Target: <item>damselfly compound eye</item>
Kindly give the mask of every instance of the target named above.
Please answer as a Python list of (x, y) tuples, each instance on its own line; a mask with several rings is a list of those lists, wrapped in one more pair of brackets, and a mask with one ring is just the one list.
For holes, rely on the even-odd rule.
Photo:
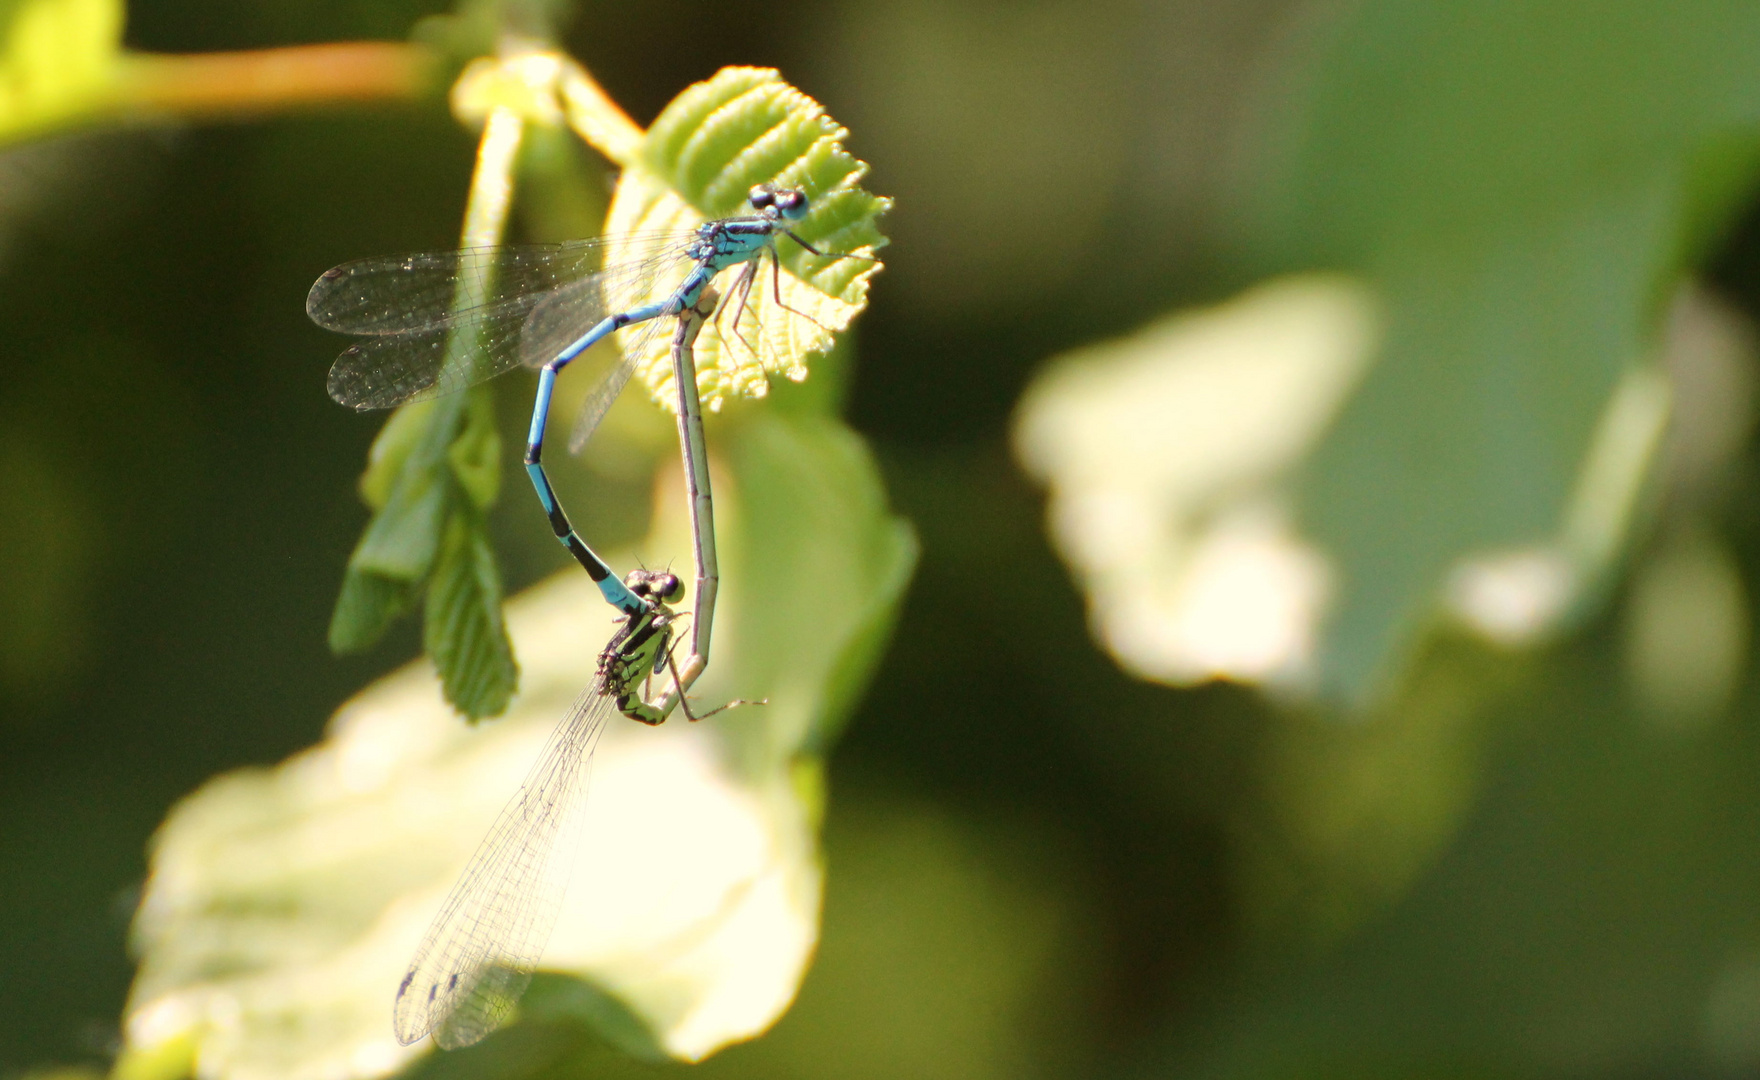
[(808, 208), (808, 198), (803, 192), (796, 190), (776, 192), (774, 198), (775, 204), (783, 216), (791, 220), (799, 220), (806, 215)]

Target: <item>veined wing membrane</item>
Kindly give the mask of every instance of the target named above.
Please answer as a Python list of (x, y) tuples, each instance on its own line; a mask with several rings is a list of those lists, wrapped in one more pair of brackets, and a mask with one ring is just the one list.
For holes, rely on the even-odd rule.
[(444, 326), (422, 331), (364, 338), (342, 353), (332, 366), (326, 385), (332, 399), (358, 410), (382, 409), (450, 394), (519, 366), (519, 330), (525, 310), (516, 308), (491, 319), (482, 319), (465, 328)]
[(571, 453), (580, 454), (611, 407), (622, 393), (636, 369), (638, 358), (645, 355), (651, 338), (661, 333), (670, 333), (675, 329), (676, 319), (663, 317), (650, 320), (644, 324), (626, 329), (628, 340), (620, 342), (621, 354), (619, 360), (584, 399), (577, 413), (570, 432), (568, 447)]
[(522, 355), (525, 365), (537, 368), (550, 361), (607, 315), (632, 309), (669, 295), (684, 281), (693, 262), (682, 243), (668, 252), (634, 253), (620, 247), (615, 254), (623, 257), (617, 265), (550, 289), (529, 306), (522, 332)]
[[(534, 362), (542, 363), (606, 315), (602, 290), (594, 280), (649, 277), (675, 262), (688, 262), (681, 253), (691, 234), (670, 232), (618, 239), (615, 246), (603, 239), (540, 247), (480, 248), (355, 261), (332, 269), (315, 283), (308, 297), (308, 314), (319, 325), (365, 338), (339, 356), (328, 377), (329, 394), (340, 403), (361, 410), (386, 408), (456, 392), (519, 366), (526, 355), (538, 356), (539, 348), (520, 349), (521, 328), (537, 308), (554, 311), (545, 339), (561, 342)], [(599, 264), (608, 249), (631, 261), (601, 274)]]
[(593, 751), (608, 718), (615, 712), (614, 698), (605, 694), (599, 679), (579, 696), (565, 721), (553, 733), (521, 787), (496, 820), (426, 934), (399, 989), (394, 1010), (394, 1028), (399, 1041), (408, 1046), (431, 1033), (441, 1047), (452, 1049), (475, 1043), (501, 1024), (527, 987), (555, 925), (579, 844)]
[[(694, 262), (681, 246), (672, 254), (632, 260), (582, 280), (553, 289), (527, 315), (521, 336), (521, 351), (525, 364), (536, 367), (547, 363), (609, 313), (632, 310), (666, 298), (684, 282)], [(648, 337), (664, 329), (669, 333), (674, 320), (660, 316), (632, 329), (636, 346), (623, 349), (624, 353), (585, 399), (572, 427), (569, 451), (579, 453), (634, 372), (634, 357), (641, 356)]]
[(604, 237), (547, 245), (507, 245), (367, 258), (344, 263), (324, 273), (314, 284), (307, 297), (307, 314), (318, 326), (358, 336), (418, 332), (491, 316), (506, 304), (525, 302), (529, 310), (528, 298), (600, 270), (606, 250), (618, 248), (619, 261), (647, 261), (670, 247), (684, 248), (693, 234), (669, 229), (616, 238)]

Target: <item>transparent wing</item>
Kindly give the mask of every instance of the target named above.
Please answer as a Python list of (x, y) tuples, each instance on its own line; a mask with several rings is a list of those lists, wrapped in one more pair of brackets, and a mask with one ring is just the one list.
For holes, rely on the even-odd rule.
[(559, 286), (538, 297), (525, 316), (521, 334), (521, 350), (524, 363), (535, 368), (549, 362), (605, 316), (620, 311), (627, 311), (664, 298), (682, 285), (694, 261), (682, 246), (656, 253), (634, 253), (616, 249), (619, 262), (601, 272)]
[[(578, 454), (584, 449), (600, 422), (626, 386), (636, 369), (636, 358), (642, 354), (633, 348), (624, 353), (613, 368), (587, 396), (576, 415), (570, 434), (568, 446), (571, 453)], [(655, 320), (644, 334), (652, 332), (652, 326), (672, 320)]]
[(383, 409), (455, 393), (520, 365), (519, 332), (525, 310), (513, 307), (494, 318), (485, 317), (466, 328), (444, 327), (365, 338), (342, 353), (333, 364), (326, 382), (329, 395), (339, 403), (360, 410)]
[(582, 694), (544, 747), (537, 763), (493, 825), (428, 930), (398, 990), (394, 1011), (395, 1034), (407, 1046), (432, 1033), (439, 1045), (450, 1050), (478, 1042), (503, 1022), (529, 984), (556, 922), (578, 844), (593, 751), (615, 704), (599, 679)]
[(662, 316), (626, 332), (631, 335), (619, 344), (623, 355), (583, 401), (572, 426), (568, 446), (571, 453), (580, 454), (606, 414), (621, 394), (638, 367), (639, 358), (647, 354), (650, 342), (656, 335), (674, 332), (677, 324), (676, 316)]
[[(688, 244), (694, 235), (692, 231), (665, 230), (615, 237), (602, 237), (551, 245), (507, 245), (367, 258), (344, 263), (322, 274), (307, 295), (307, 313), (314, 323), (329, 330), (359, 335), (397, 334), (423, 331), (493, 317), (503, 306), (546, 291), (606, 266), (605, 251), (617, 249), (616, 262), (639, 261)], [(472, 298), (460, 307), (461, 296)]]
[[(693, 233), (670, 232), (539, 247), (484, 248), (363, 260), (337, 266), (319, 279), (308, 294), (307, 313), (318, 325), (366, 338), (343, 353), (330, 370), (327, 389), (336, 401), (359, 410), (385, 408), (455, 392), (517, 367), (528, 352), (520, 347), (522, 329), (532, 312), (555, 295), (557, 314), (545, 324), (561, 334), (561, 312), (569, 311), (576, 336), (604, 316), (607, 291), (594, 280), (646, 279), (679, 260)], [(601, 263), (609, 252), (624, 263), (601, 270)]]
[[(548, 362), (606, 315), (618, 311), (629, 311), (664, 299), (683, 284), (695, 262), (683, 248), (643, 260), (630, 260), (604, 272), (550, 291), (529, 313), (520, 336), (524, 363), (536, 367)], [(633, 374), (637, 358), (644, 355), (650, 337), (674, 326), (673, 318), (661, 316), (630, 332), (622, 347), (623, 356), (586, 397), (571, 429), (569, 451), (579, 453)]]

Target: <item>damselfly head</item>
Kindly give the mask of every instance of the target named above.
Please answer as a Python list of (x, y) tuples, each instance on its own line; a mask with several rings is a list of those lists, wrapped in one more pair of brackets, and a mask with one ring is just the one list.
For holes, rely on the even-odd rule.
[(667, 603), (675, 602), (682, 597), (684, 590), (683, 581), (677, 576), (670, 573), (654, 574), (650, 580), (650, 587), (653, 594), (661, 601)]
[(796, 189), (779, 189), (767, 184), (754, 186), (750, 193), (749, 200), (754, 209), (767, 214), (773, 209), (775, 216), (791, 221), (797, 221), (804, 218), (809, 208), (809, 199), (803, 191)]
[(630, 572), (625, 579), (625, 585), (640, 598), (653, 599), (663, 603), (671, 603), (682, 596), (684, 588), (682, 580), (676, 575), (666, 572), (653, 572), (639, 569)]

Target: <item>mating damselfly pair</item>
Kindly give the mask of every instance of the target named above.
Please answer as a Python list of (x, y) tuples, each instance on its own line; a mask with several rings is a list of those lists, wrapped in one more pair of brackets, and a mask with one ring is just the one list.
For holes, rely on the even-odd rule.
[[(597, 670), (449, 894), (398, 989), (394, 1015), (397, 1037), (407, 1045), (431, 1034), (448, 1049), (477, 1042), (502, 1022), (529, 983), (557, 918), (568, 878), (593, 747), (612, 713), (657, 725), (679, 706), (693, 719), (685, 694), (707, 666), (718, 577), (707, 463), (692, 346), (705, 319), (755, 351), (759, 335), (743, 332), (755, 289), (768, 287), (780, 309), (812, 319), (784, 302), (777, 242), (785, 237), (816, 256), (869, 259), (867, 255), (819, 252), (791, 230), (810, 209), (805, 192), (762, 185), (751, 190), (752, 215), (710, 221), (692, 231), (603, 238), (548, 246), (482, 248), (361, 260), (337, 266), (314, 283), (306, 307), (314, 323), (362, 338), (338, 358), (328, 378), (331, 397), (358, 410), (386, 408), (456, 392), (521, 365), (538, 368), (539, 378), (524, 461), (553, 532), (622, 615), (622, 626), (600, 655)], [(637, 570), (622, 580), (578, 535), (558, 501), (541, 460), (555, 375), (593, 344), (626, 327), (621, 359), (588, 397), (573, 430), (571, 449), (583, 447), (653, 341), (668, 326), (675, 327), (672, 354), (680, 438), (691, 508), (697, 579), (690, 654), (682, 666), (673, 659), (673, 629), (683, 585), (675, 575)], [(740, 273), (722, 298), (711, 287), (718, 274), (737, 267)], [(625, 257), (607, 265), (610, 250)]]

